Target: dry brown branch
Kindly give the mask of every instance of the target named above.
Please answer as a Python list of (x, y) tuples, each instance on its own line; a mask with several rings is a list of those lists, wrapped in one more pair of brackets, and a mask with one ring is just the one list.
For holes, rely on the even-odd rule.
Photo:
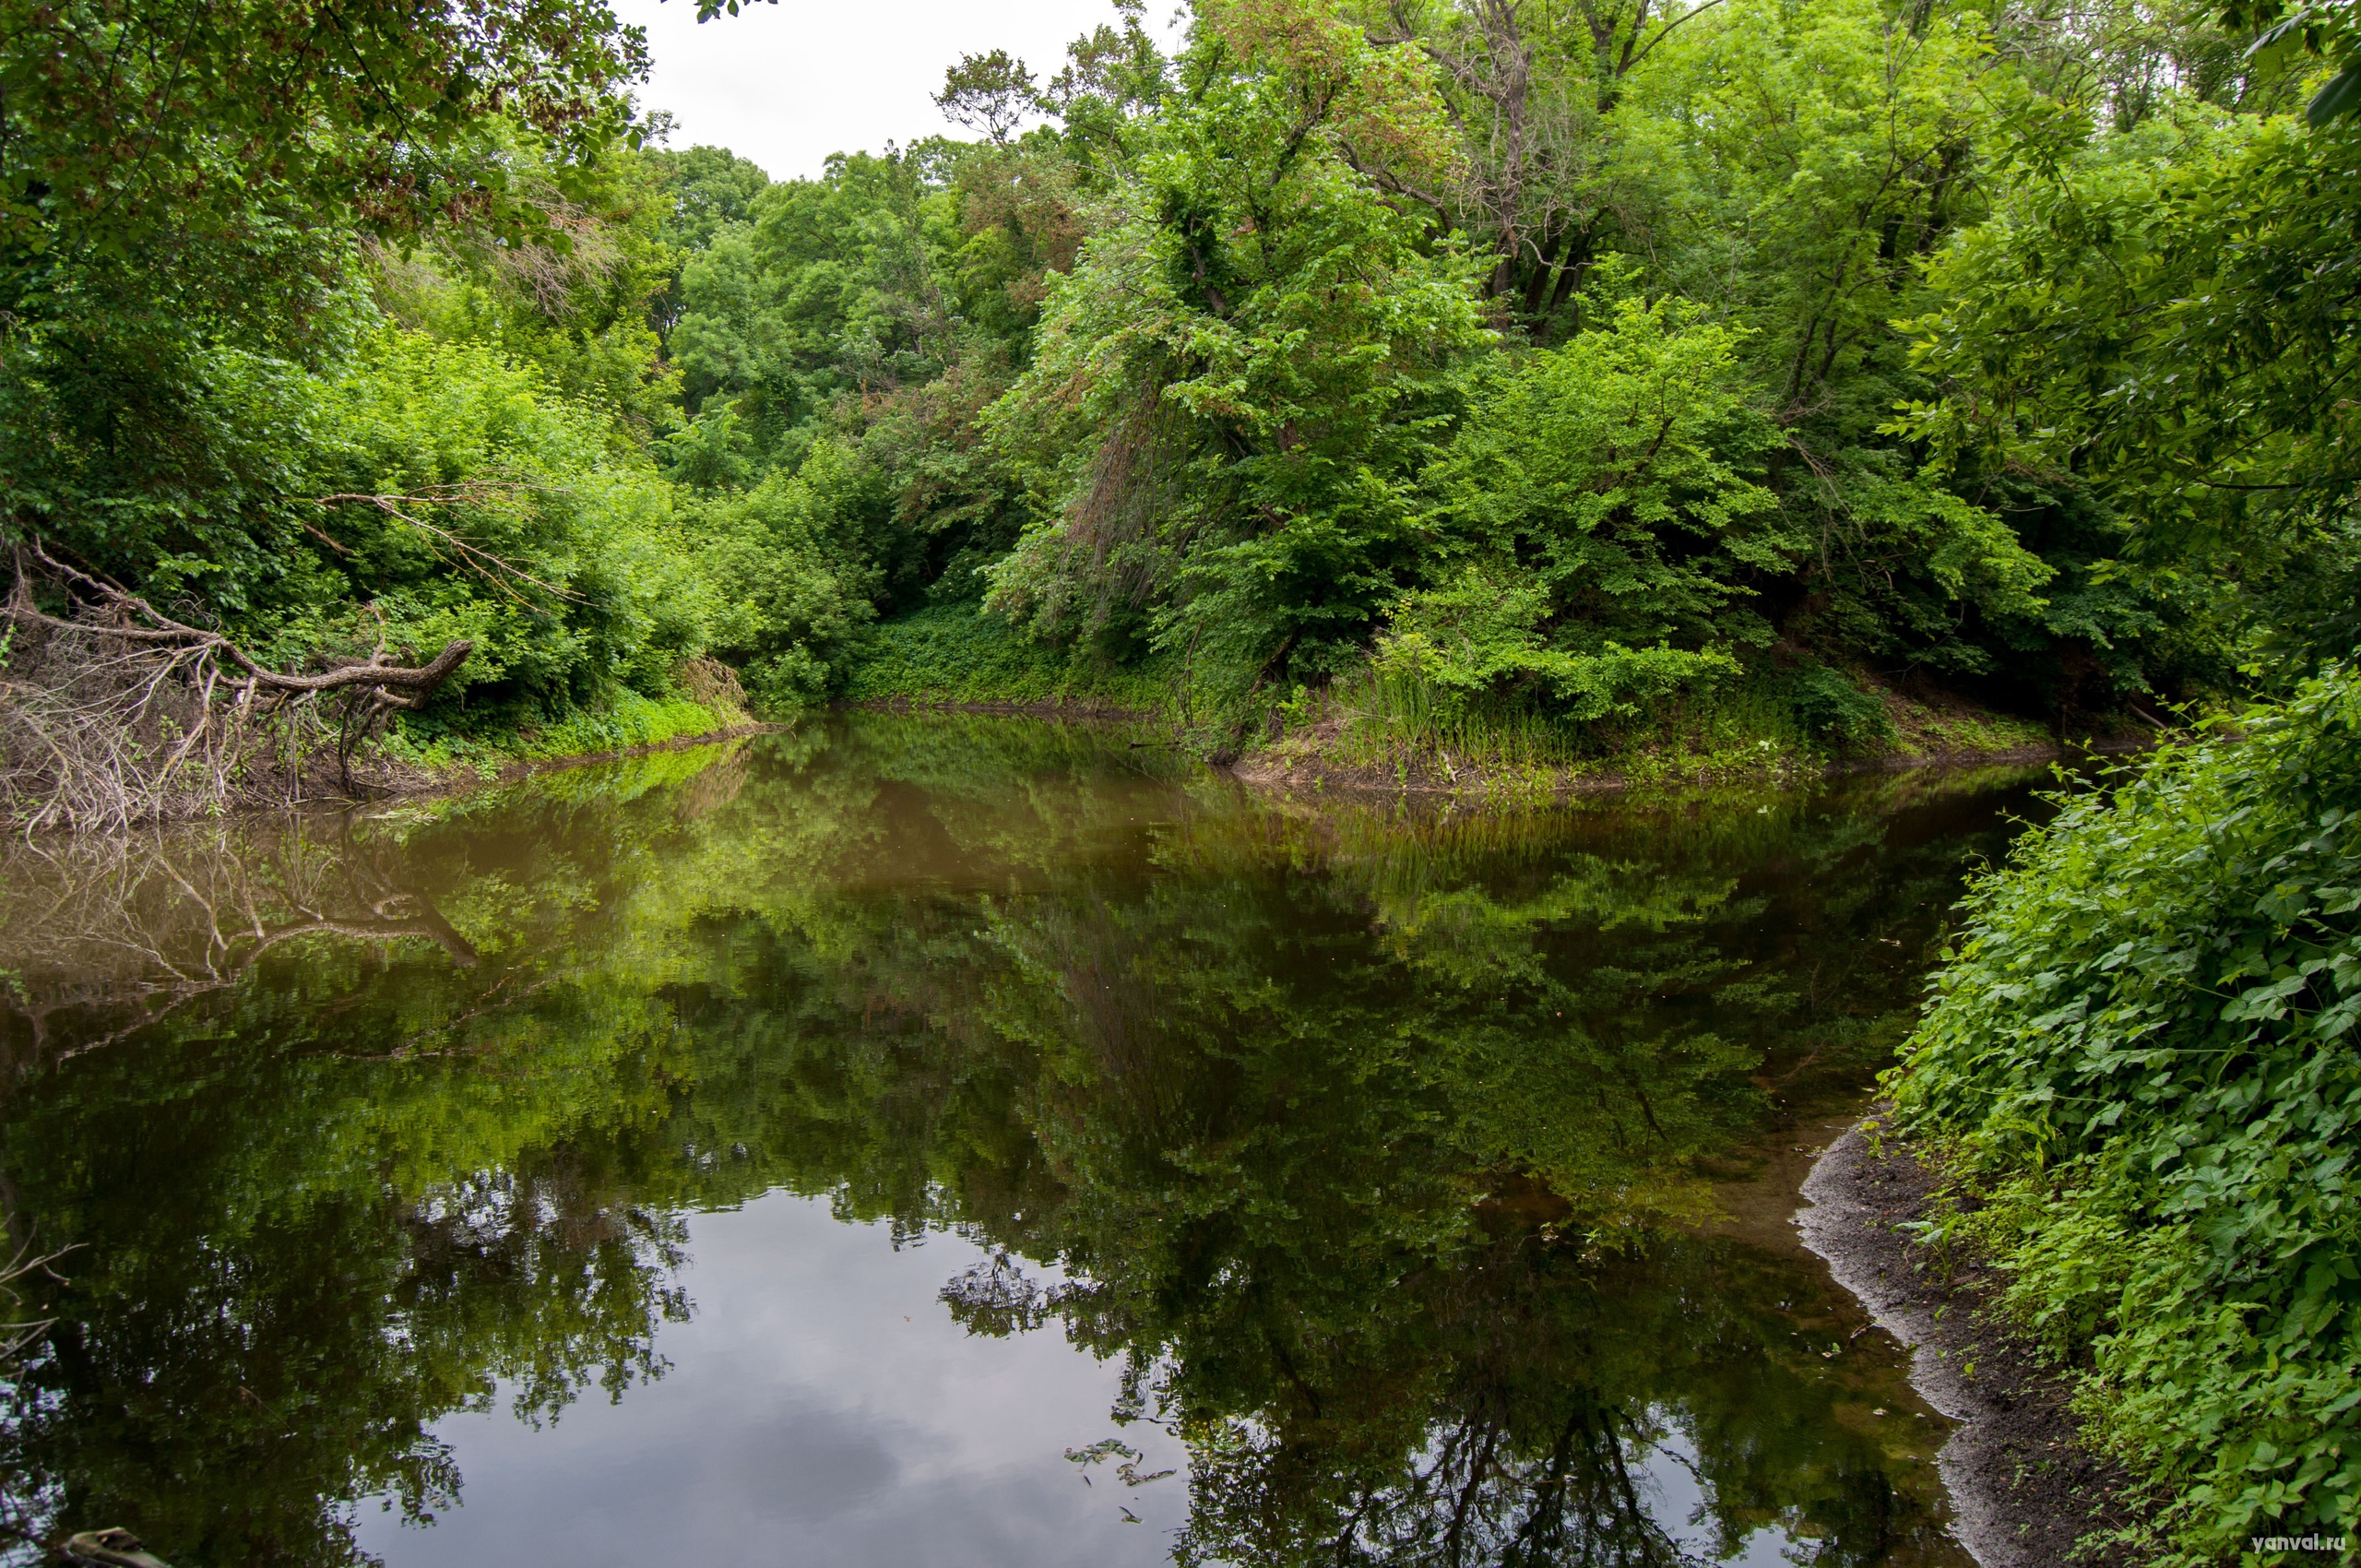
[[(299, 802), (315, 792), (314, 759), (333, 754), (338, 789), (350, 793), (353, 748), (376, 733), (394, 711), (419, 707), (468, 657), (472, 645), (455, 640), (424, 665), (391, 662), (382, 638), (368, 659), (308, 674), (268, 668), (226, 635), (166, 616), (142, 597), (57, 558), (38, 539), (13, 547), (13, 582), (0, 614), (11, 643), (0, 683), (0, 812), (27, 833), (205, 814), (243, 804)], [(42, 610), (34, 591), (41, 581), (66, 598), (65, 614)]]

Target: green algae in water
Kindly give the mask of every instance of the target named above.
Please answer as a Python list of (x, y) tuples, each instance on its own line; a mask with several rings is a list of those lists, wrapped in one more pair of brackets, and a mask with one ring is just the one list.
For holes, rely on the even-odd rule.
[(1793, 1242), (1714, 1223), (1726, 1183), (1856, 1099), (1914, 1010), (1933, 935), (1968, 863), (1999, 851), (2022, 781), (1917, 776), (1817, 789), (1466, 813), (1408, 801), (1271, 801), (1117, 731), (1004, 720), (851, 715), (791, 734), (584, 769), (446, 802), (16, 846), (0, 865), (0, 1201), (16, 1241), (78, 1249), (23, 1304), (54, 1324), (0, 1408), (0, 1492), (19, 1560), (67, 1530), (125, 1524), (176, 1565), (485, 1561), (656, 1561), (1484, 1563), (1763, 1562), (1956, 1564), (1931, 1458), (1942, 1430), (1908, 1394), (1899, 1359)]

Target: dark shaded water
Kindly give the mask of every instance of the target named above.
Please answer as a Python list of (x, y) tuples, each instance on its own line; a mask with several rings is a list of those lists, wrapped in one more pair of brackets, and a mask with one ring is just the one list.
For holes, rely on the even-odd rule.
[(56, 1319), (0, 1403), (0, 1482), (15, 1562), (67, 1530), (124, 1524), (173, 1564), (409, 1563), (1957, 1563), (1930, 1458), (1941, 1437), (1883, 1343), (1777, 1225), (1716, 1222), (1764, 1163), (1849, 1105), (1905, 1026), (1943, 909), (2026, 798), (2008, 778), (1906, 777), (1798, 791), (1454, 814), (1398, 805), (1266, 801), (1122, 735), (1026, 721), (878, 717), (575, 772), (447, 802), (11, 849), (0, 861), (0, 1201), (13, 1242), (77, 1250), (24, 1289), (19, 1315)]

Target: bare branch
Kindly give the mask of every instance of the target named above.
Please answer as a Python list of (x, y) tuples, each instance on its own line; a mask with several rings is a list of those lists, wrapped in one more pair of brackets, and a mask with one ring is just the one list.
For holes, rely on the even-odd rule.
[[(221, 632), (179, 621), (116, 584), (60, 559), (37, 539), (13, 549), (14, 577), (0, 619), (18, 632), (0, 689), (0, 812), (27, 832), (209, 814), (242, 803), (291, 803), (307, 797), (306, 759), (333, 746), (341, 792), (351, 793), (351, 755), (397, 711), (421, 707), (467, 659), (472, 645), (455, 640), (424, 665), (396, 664), (388, 659), (382, 616), (370, 658), (304, 674), (270, 669)], [(42, 610), (34, 597), (36, 578), (64, 590), (71, 607), (62, 615)]]

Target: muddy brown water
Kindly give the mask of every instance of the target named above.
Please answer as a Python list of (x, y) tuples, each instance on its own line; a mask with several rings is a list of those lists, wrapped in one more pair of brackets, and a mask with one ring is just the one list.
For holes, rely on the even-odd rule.
[(1462, 813), (1436, 802), (1272, 800), (1112, 729), (1008, 719), (853, 714), (754, 739), (555, 774), (454, 800), (17, 845), (0, 852), (0, 1199), (12, 1244), (66, 1255), (19, 1285), (16, 1318), (52, 1322), (0, 1394), (0, 1562), (30, 1562), (71, 1530), (126, 1526), (171, 1564), (278, 1564), (1961, 1563), (1932, 1461), (1944, 1426), (1910, 1395), (1900, 1358), (1785, 1227), (1795, 1180), (1907, 1027), (1946, 908), (2032, 801), (2023, 774), (1911, 775), (1775, 793), (1663, 794)]

